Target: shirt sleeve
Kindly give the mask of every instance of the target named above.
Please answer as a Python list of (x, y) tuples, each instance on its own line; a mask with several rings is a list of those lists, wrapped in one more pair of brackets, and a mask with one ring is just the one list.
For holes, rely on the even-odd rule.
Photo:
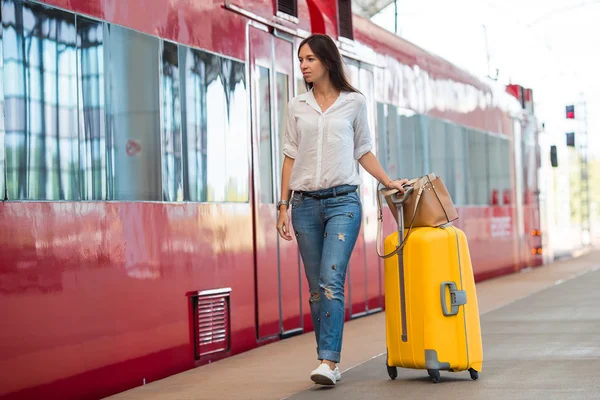
[(297, 158), (298, 142), (298, 136), (296, 122), (294, 115), (293, 102), (295, 101), (293, 100), (289, 102), (287, 112), (286, 118), (287, 118), (285, 131), (284, 138), (283, 149), (283, 153), (287, 156), (293, 159)]
[(368, 121), (367, 104), (363, 96), (361, 108), (354, 122), (354, 157), (356, 161), (372, 149), (372, 143)]

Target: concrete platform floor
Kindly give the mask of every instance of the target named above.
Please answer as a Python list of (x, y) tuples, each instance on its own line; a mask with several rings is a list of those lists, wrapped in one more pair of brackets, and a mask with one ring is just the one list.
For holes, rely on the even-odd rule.
[(333, 389), (312, 385), (308, 373), (317, 366), (313, 332), (272, 344), (115, 395), (110, 399), (283, 399), (408, 399), (429, 398), (449, 400), (456, 399), (570, 399), (600, 399), (600, 380), (596, 380), (600, 367), (600, 251), (592, 251), (578, 257), (477, 284), (484, 344), (484, 365), (478, 381), (471, 381), (467, 372), (456, 373), (442, 372), (442, 382), (436, 385), (431, 382), (425, 371), (399, 369), (398, 380), (390, 380), (385, 369), (385, 315), (381, 313), (346, 323), (340, 368), (343, 372), (342, 379)]

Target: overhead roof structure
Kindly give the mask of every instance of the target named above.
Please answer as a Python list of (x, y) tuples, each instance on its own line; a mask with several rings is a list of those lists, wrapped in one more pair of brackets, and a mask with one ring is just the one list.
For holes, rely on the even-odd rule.
[(390, 4), (394, 2), (394, 0), (352, 0), (352, 11), (357, 14), (369, 19), (386, 7)]

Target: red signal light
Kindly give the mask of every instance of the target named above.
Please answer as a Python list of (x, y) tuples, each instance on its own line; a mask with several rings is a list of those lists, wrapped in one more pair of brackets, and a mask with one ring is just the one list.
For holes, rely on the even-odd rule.
[(567, 105), (566, 108), (566, 118), (569, 119), (575, 119), (574, 106), (575, 105)]

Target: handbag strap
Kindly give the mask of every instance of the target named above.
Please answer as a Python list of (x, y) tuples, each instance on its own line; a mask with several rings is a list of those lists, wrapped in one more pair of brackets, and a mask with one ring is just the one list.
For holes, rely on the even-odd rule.
[(378, 186), (377, 202), (378, 210), (377, 218), (378, 220), (378, 224), (376, 244), (376, 249), (378, 256), (385, 259), (394, 256), (403, 249), (413, 227), (418, 207), (424, 188), (424, 177), (421, 182), (422, 183), (419, 189), (415, 203), (415, 207), (412, 220), (405, 238), (404, 235), (404, 220), (402, 206), (398, 208), (398, 234), (400, 243), (391, 253), (382, 255), (380, 251), (382, 239), (382, 234), (383, 228), (382, 224), (383, 218), (383, 213), (382, 209), (381, 196), (390, 196), (399, 192), (399, 189), (393, 189), (387, 190), (379, 189), (380, 183)]

